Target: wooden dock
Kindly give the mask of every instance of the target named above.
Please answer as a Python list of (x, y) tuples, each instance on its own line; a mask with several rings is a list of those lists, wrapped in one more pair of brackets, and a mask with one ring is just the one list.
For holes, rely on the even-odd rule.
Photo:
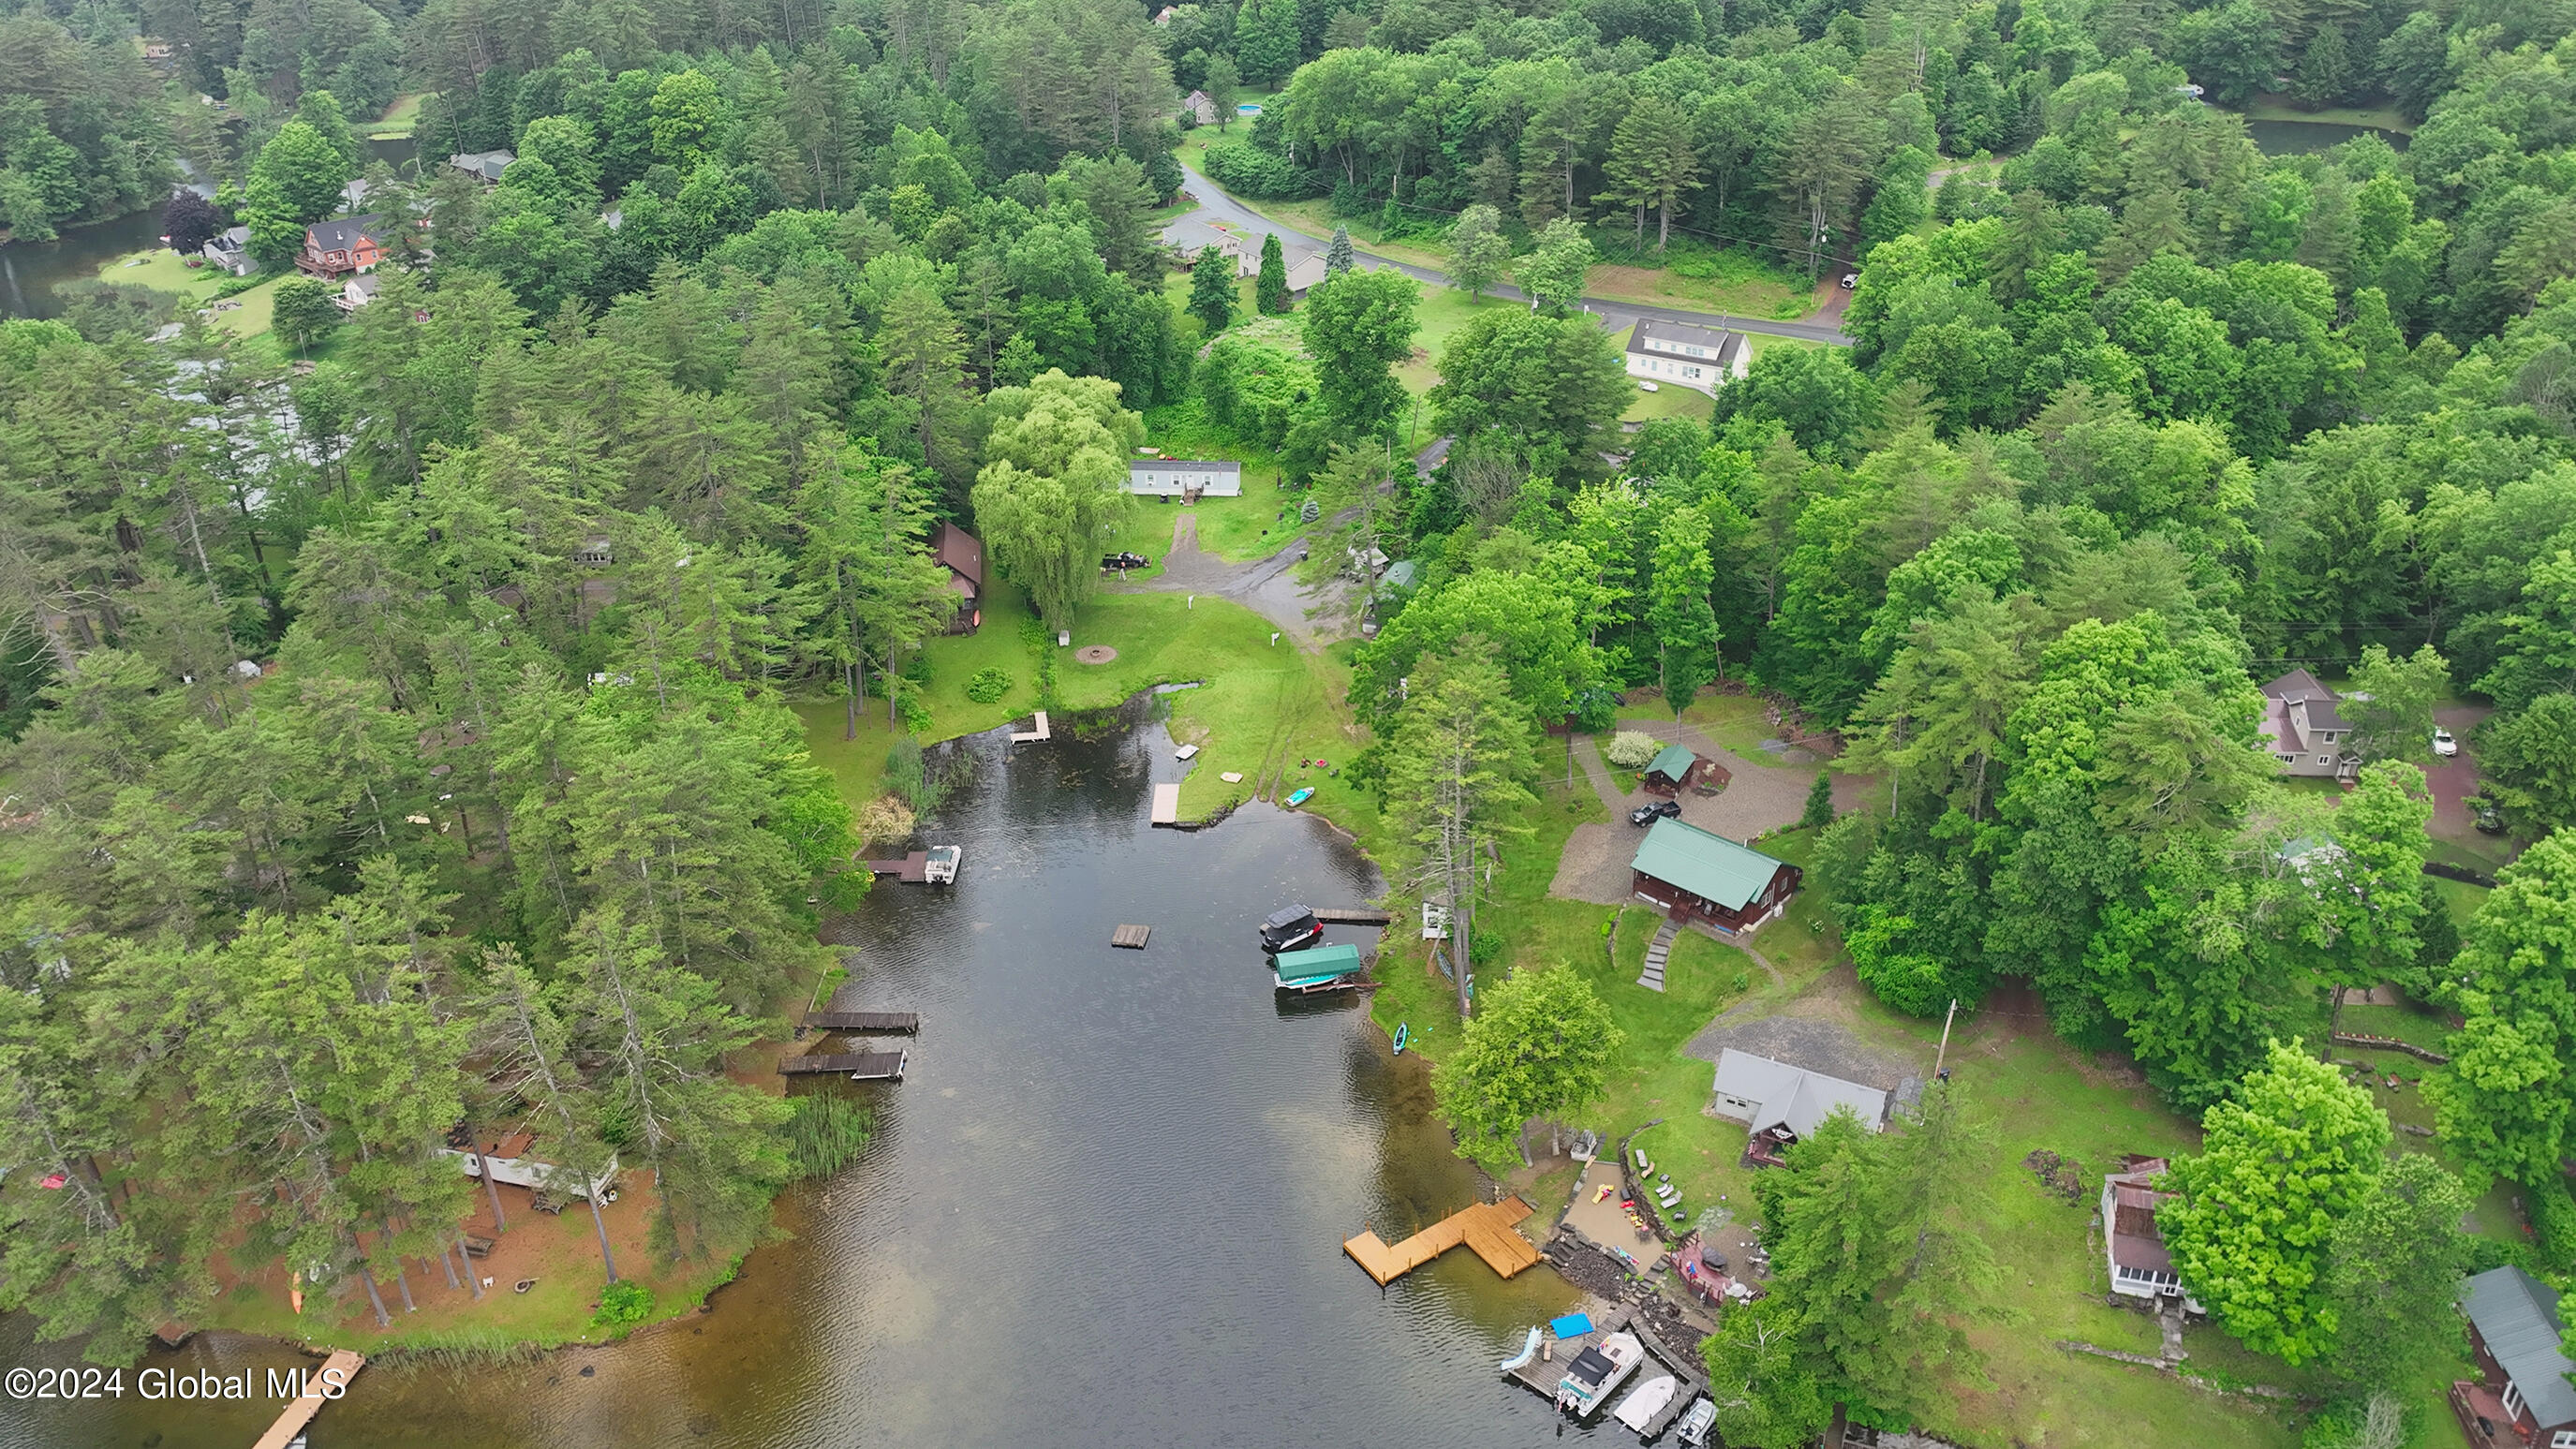
[(916, 850), (899, 859), (870, 860), (863, 863), (872, 874), (879, 876), (892, 876), (904, 883), (926, 883), (929, 852), (925, 850)]
[(1034, 714), (1034, 729), (1027, 731), (1014, 731), (1009, 734), (1010, 743), (1045, 742), (1051, 738), (1051, 731), (1047, 712), (1041, 709)]
[(1177, 825), (1178, 817), (1180, 785), (1176, 783), (1156, 784), (1153, 788), (1151, 824), (1158, 826)]
[(1319, 923), (1334, 924), (1384, 926), (1392, 923), (1392, 912), (1363, 908), (1315, 908), (1312, 913)]
[(901, 1080), (908, 1063), (908, 1051), (894, 1052), (812, 1054), (782, 1057), (777, 1070), (784, 1075), (827, 1074), (847, 1074), (854, 1080)]
[(324, 1404), (347, 1386), (367, 1361), (364, 1356), (349, 1350), (333, 1351), (320, 1370), (312, 1371), (306, 1382), (304, 1390), (289, 1400), (277, 1419), (255, 1444), (254, 1449), (285, 1449), (297, 1440)]
[(1466, 1245), (1500, 1276), (1507, 1279), (1541, 1261), (1539, 1252), (1514, 1226), (1534, 1212), (1531, 1205), (1514, 1194), (1495, 1204), (1475, 1204), (1391, 1246), (1385, 1243), (1371, 1230), (1344, 1242), (1344, 1249), (1381, 1287), (1456, 1247)]
[(806, 1014), (803, 1024), (810, 1029), (831, 1032), (879, 1032), (916, 1033), (919, 1026), (919, 1014), (910, 1012), (870, 1011), (817, 1011)]
[(1147, 946), (1151, 928), (1145, 925), (1121, 924), (1115, 928), (1110, 944), (1116, 948), (1142, 950)]

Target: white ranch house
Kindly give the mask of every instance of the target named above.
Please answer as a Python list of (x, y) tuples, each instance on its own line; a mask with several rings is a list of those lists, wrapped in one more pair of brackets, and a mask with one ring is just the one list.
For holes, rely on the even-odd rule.
[(1141, 459), (1131, 463), (1128, 493), (1145, 496), (1180, 497), (1189, 502), (1201, 497), (1236, 497), (1242, 495), (1240, 462), (1160, 459)]

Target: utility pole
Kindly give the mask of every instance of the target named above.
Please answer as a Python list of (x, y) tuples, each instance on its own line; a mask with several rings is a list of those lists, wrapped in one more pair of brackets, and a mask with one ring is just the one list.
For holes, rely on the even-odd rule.
[(1954, 997), (1949, 1004), (1939, 1049), (1936, 1055), (1936, 1081), (1946, 1080), (1944, 1065), (1946, 1058), (1946, 1048), (1956, 1010), (1957, 1003)]

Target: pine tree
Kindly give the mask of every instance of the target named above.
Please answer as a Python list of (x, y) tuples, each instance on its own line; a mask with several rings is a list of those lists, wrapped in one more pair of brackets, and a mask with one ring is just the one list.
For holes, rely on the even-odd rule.
[(1286, 281), (1284, 260), (1278, 233), (1265, 233), (1256, 283), (1256, 310), (1265, 315), (1285, 315), (1290, 309), (1290, 299)]
[(1636, 234), (1641, 243), (1645, 209), (1656, 208), (1659, 220), (1658, 251), (1667, 247), (1674, 204), (1701, 186), (1699, 154), (1690, 119), (1675, 103), (1650, 95), (1640, 100), (1615, 129), (1605, 170), (1612, 188), (1594, 200), (1632, 206), (1636, 216)]
[(1338, 277), (1352, 270), (1355, 263), (1352, 244), (1346, 226), (1337, 225), (1326, 250), (1324, 271), (1327, 280)]
[(1212, 337), (1234, 323), (1237, 300), (1234, 258), (1214, 244), (1203, 247), (1192, 268), (1191, 290), (1187, 310), (1201, 321), (1206, 334)]

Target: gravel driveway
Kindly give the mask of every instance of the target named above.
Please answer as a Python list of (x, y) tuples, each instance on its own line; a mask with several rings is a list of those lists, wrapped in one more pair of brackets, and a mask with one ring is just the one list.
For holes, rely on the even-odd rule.
[[(1684, 727), (1680, 742), (1728, 769), (1732, 777), (1726, 789), (1713, 798), (1685, 790), (1679, 797), (1684, 822), (1740, 842), (1798, 820), (1818, 766), (1757, 765), (1718, 747), (1697, 729)], [(1652, 798), (1641, 792), (1622, 792), (1591, 738), (1575, 741), (1575, 758), (1612, 814), (1611, 823), (1578, 825), (1568, 840), (1549, 892), (1552, 896), (1610, 905), (1630, 900), (1630, 862), (1645, 832), (1629, 824), (1627, 813)], [(1657, 737), (1671, 738), (1671, 725), (1664, 725)]]

